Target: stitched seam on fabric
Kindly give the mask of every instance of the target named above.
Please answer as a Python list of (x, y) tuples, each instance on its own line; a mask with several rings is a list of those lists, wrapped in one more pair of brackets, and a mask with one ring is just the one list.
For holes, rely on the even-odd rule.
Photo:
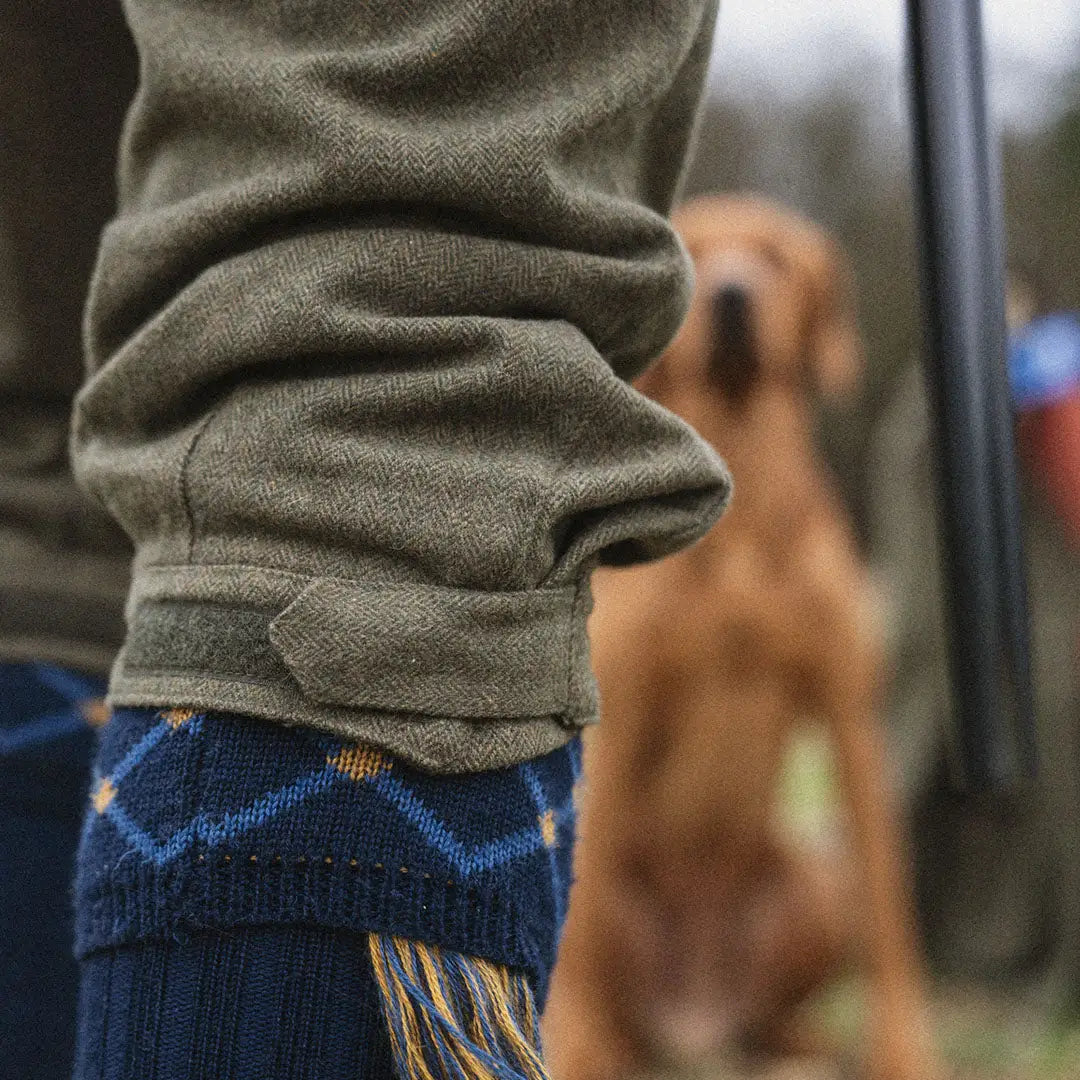
[(575, 669), (576, 651), (576, 631), (581, 585), (579, 581), (570, 610), (570, 616), (567, 635), (567, 655), (565, 673), (565, 685), (564, 698), (567, 705), (559, 718), (565, 722), (566, 717), (570, 715), (572, 706), (573, 674)]
[[(225, 562), (220, 563), (199, 561), (184, 563), (150, 563), (141, 565), (135, 570), (136, 576), (162, 576), (170, 572), (194, 572), (205, 569), (214, 570), (234, 569), (240, 571), (250, 571), (279, 578), (283, 581), (308, 584), (318, 582), (340, 583), (354, 587), (392, 590), (396, 588), (429, 589), (492, 596), (541, 593), (554, 593), (567, 590), (568, 585), (549, 585), (546, 578), (534, 587), (509, 589), (493, 589), (471, 588), (424, 581), (391, 579), (370, 581), (362, 578), (348, 577), (326, 573), (304, 574), (256, 564)], [(695, 535), (697, 530), (691, 529), (675, 535)], [(155, 602), (157, 598), (149, 598), (144, 602)]]
[[(123, 671), (137, 672), (141, 676), (155, 676), (197, 678), (202, 680), (233, 684), (234, 683), (291, 689), (298, 698), (302, 695), (286, 682), (242, 676), (226, 676), (207, 670), (189, 667), (181, 669), (144, 668), (128, 662), (125, 658)], [(114, 692), (111, 697), (117, 696)]]
[(165, 877), (171, 880), (193, 871), (204, 871), (211, 876), (231, 877), (240, 872), (271, 881), (269, 874), (299, 869), (308, 874), (317, 873), (323, 876), (338, 874), (345, 868), (353, 875), (376, 873), (381, 881), (388, 876), (411, 877), (425, 882), (423, 888), (468, 901), (483, 897), (486, 911), (515, 923), (524, 922), (522, 910), (513, 898), (505, 896), (505, 888), (495, 892), (483, 881), (476, 883), (447, 879), (437, 873), (417, 871), (415, 867), (407, 867), (404, 875), (399, 867), (357, 860), (354, 868), (349, 858), (338, 858), (328, 865), (323, 856), (265, 856), (253, 866), (249, 857), (240, 855), (211, 858), (201, 855), (164, 867), (143, 864), (130, 873), (117, 873), (115, 869), (102, 871), (81, 887), (80, 892), (83, 901), (100, 902), (115, 890), (125, 894), (145, 888), (154, 888), (156, 880)]
[(190, 564), (193, 557), (195, 542), (195, 523), (190, 494), (189, 479), (190, 466), (196, 447), (212, 421), (218, 414), (226, 402), (222, 401), (210, 410), (196, 429), (189, 442), (180, 465), (179, 476), (180, 499), (187, 526), (187, 563)]
[[(360, 873), (375, 872), (381, 875), (399, 874), (430, 883), (423, 887), (468, 896), (483, 894), (487, 897), (493, 895), (488, 883), (482, 879), (471, 883), (463, 879), (450, 879), (437, 872), (422, 870), (414, 866), (402, 866), (347, 857), (338, 857), (322, 855), (260, 855), (254, 863), (250, 855), (226, 853), (217, 857), (199, 852), (189, 859), (164, 865), (144, 863), (134, 866), (130, 873), (118, 872), (116, 867), (95, 873), (81, 889), (84, 895), (104, 894), (110, 886), (124, 890), (139, 886), (139, 878), (167, 875), (172, 877), (189, 870), (265, 873), (267, 869), (282, 870), (301, 868), (308, 872), (330, 873), (346, 868), (351, 872)], [(492, 909), (516, 916), (521, 910), (511, 898), (495, 902)]]
[[(123, 672), (133, 671), (133, 679), (148, 676), (176, 677), (229, 684), (241, 684), (288, 690), (300, 700), (304, 700), (302, 694), (287, 682), (240, 676), (227, 676), (197, 668), (171, 669), (143, 668), (129, 663), (125, 660)], [(333, 706), (334, 709), (383, 715), (390, 717), (403, 715), (423, 717), (428, 716), (438, 720), (453, 719), (464, 723), (489, 721), (500, 724), (511, 723), (529, 724), (540, 720), (558, 720), (558, 714), (540, 714), (533, 716), (503, 718), (478, 716), (465, 718), (455, 717), (445, 717), (440, 714), (404, 710), (399, 712), (371, 707)], [(110, 692), (110, 700), (116, 701), (124, 697), (124, 675), (119, 676), (119, 689)]]
[[(314, 856), (285, 856), (278, 854), (259, 856), (255, 854), (235, 857), (228, 853), (216, 858), (209, 858), (201, 852), (194, 860), (194, 867), (200, 869), (241, 869), (246, 866), (295, 867), (329, 868), (346, 867), (356, 873), (372, 871), (385, 874), (417, 875), (421, 880), (433, 882), (439, 880), (439, 887), (448, 891), (459, 887), (459, 883), (430, 872), (403, 865), (397, 867), (380, 862), (364, 862), (354, 857)], [(468, 891), (475, 891), (475, 886), (462, 886)]]

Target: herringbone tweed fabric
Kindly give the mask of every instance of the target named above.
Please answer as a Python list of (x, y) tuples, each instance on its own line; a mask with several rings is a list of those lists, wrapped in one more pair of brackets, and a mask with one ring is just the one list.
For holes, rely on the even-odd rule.
[(73, 440), (75, 472), (135, 540), (137, 551), (126, 644), (112, 678), (118, 706), (184, 705), (302, 724), (381, 747), (438, 772), (499, 768), (554, 750), (597, 713), (583, 630), (591, 565), (656, 557), (701, 536), (723, 507), (729, 484), (723, 465), (688, 427), (626, 383), (661, 351), (681, 321), (690, 288), (689, 263), (667, 220), (686, 153), (713, 35), (714, 0), (279, 0), (243, 5), (184, 0), (129, 0), (125, 8), (142, 58), (142, 83), (127, 125), (120, 160), (120, 212), (104, 234), (86, 321), (91, 377), (77, 401)]

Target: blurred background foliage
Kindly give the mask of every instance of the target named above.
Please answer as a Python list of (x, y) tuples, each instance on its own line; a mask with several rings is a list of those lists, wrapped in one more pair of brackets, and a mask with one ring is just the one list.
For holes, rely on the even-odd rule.
[[(773, 93), (726, 95), (715, 92), (707, 102), (685, 188), (686, 198), (710, 191), (755, 191), (788, 203), (834, 232), (852, 258), (858, 287), (860, 320), (867, 347), (867, 368), (859, 402), (826, 415), (821, 431), (828, 456), (859, 517), (850, 474), (858, 467), (875, 408), (893, 377), (921, 345), (908, 129), (893, 116), (884, 79), (869, 66), (860, 71), (845, 67), (843, 79), (815, 87), (809, 94), (794, 99)], [(1046, 309), (1080, 308), (1080, 55), (1077, 70), (1053, 93), (1037, 88), (1047, 98), (1037, 123), (1005, 130), (1002, 141), (1003, 166), (1010, 268), (1021, 275)]]

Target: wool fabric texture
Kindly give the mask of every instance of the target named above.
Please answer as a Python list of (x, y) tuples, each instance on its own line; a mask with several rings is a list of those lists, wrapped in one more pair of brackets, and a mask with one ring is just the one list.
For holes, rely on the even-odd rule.
[(319, 728), (442, 773), (501, 768), (555, 750), (597, 715), (584, 632), (591, 567), (658, 557), (699, 537), (719, 515), (729, 491), (726, 469), (690, 428), (627, 384), (662, 350), (679, 326), (689, 297), (690, 265), (667, 219), (686, 156), (710, 50), (715, 0), (367, 0), (286, 0), (240, 5), (184, 0), (127, 0), (126, 13), (141, 56), (142, 81), (121, 143), (118, 215), (104, 232), (86, 319), (90, 378), (76, 401), (72, 444), (75, 473), (136, 544), (126, 642), (113, 673), (110, 698), (118, 706), (188, 705)]
[(173, 710), (119, 710), (104, 730), (93, 778), (76, 877), (76, 942), (80, 957), (149, 940), (181, 940), (198, 930), (293, 924), (392, 935), (479, 958), (525, 973), (538, 1008), (542, 1005), (568, 898), (574, 819), (573, 789), (580, 769), (579, 740), (528, 763), (488, 772), (447, 777), (424, 773), (383, 752), (316, 732), (234, 715)]
[[(0, 6), (0, 126), (9, 136), (0, 155), (0, 660), (45, 660), (105, 673), (122, 641), (131, 540), (139, 549), (127, 647), (114, 674), (117, 705), (193, 704), (316, 726), (382, 745), (433, 770), (468, 771), (513, 763), (555, 748), (596, 715), (583, 632), (590, 564), (651, 557), (700, 536), (724, 503), (727, 475), (700, 439), (624, 383), (658, 353), (679, 322), (688, 294), (688, 265), (668, 224), (709, 54), (716, 0), (523, 0), (516, 2), (281, 0), (255, 5), (206, 5), (194, 0), (129, 0), (125, 7), (143, 63), (119, 161), (120, 212), (104, 236), (87, 324), (91, 380), (75, 418), (74, 463), (95, 499), (80, 499), (68, 474), (65, 436), (71, 397), (83, 379), (80, 314), (99, 234), (115, 208), (116, 141), (138, 68), (119, 5), (59, 0), (9, 0)], [(540, 686), (529, 663), (506, 664), (497, 696), (491, 678), (453, 685), (454, 672), (494, 669), (501, 656), (551, 665)]]
[(74, 1022), (78, 975), (72, 952), (73, 936), (70, 883), (89, 777), (94, 725), (104, 717), (99, 700), (105, 691), (104, 682), (46, 664), (0, 664), (0, 1063), (0, 1071), (6, 1080), (69, 1080), (74, 1043)]

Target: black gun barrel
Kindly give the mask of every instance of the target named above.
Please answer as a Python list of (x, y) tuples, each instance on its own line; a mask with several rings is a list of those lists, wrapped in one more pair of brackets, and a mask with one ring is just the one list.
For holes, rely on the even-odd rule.
[(955, 755), (961, 781), (977, 789), (1005, 789), (1036, 770), (1036, 749), (1027, 602), (1011, 404), (1006, 367), (1003, 221), (998, 148), (988, 129), (980, 0), (907, 0), (908, 38), (916, 195), (919, 214), (926, 366), (935, 447), (956, 725)]

